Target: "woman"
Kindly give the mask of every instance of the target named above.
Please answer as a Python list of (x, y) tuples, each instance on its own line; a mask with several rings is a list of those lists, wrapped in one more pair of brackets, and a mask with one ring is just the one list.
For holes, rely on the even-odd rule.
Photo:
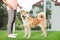
[(23, 8), (18, 4), (17, 0), (4, 0), (2, 1), (6, 4), (8, 15), (8, 24), (7, 29), (8, 33), (8, 37), (15, 38), (17, 37), (15, 36), (17, 35), (13, 34), (12, 29), (13, 31), (13, 25), (15, 21), (16, 15), (17, 6), (21, 8), (19, 9)]

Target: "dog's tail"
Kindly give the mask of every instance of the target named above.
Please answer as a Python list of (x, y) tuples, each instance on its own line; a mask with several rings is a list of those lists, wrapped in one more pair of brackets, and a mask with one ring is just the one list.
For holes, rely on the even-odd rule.
[(45, 12), (40, 12), (37, 17), (39, 20), (45, 20), (46, 18), (45, 14), (43, 13)]
[(47, 25), (46, 16), (44, 12), (40, 12), (37, 17), (40, 21), (43, 21), (45, 26), (47, 27)]

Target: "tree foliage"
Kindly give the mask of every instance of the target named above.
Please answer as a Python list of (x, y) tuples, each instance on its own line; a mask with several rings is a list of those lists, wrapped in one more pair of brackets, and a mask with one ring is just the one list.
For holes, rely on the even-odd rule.
[(0, 0), (0, 29), (5, 28), (7, 23), (7, 16), (6, 7), (4, 3), (3, 4), (2, 0)]

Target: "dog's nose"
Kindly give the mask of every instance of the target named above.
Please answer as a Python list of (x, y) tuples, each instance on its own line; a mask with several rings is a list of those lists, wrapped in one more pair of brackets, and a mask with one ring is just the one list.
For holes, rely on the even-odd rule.
[(23, 18), (27, 17), (23, 15), (22, 15)]
[(22, 17), (24, 17), (23, 14)]

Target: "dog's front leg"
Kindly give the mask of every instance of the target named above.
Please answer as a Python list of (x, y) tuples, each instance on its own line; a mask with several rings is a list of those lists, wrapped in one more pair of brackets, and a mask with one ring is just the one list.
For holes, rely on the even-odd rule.
[(28, 36), (27, 35), (27, 29), (28, 28), (24, 27), (24, 31), (25, 31), (24, 37)]
[(31, 29), (29, 27), (28, 30), (28, 34), (27, 38), (30, 38), (31, 33)]

